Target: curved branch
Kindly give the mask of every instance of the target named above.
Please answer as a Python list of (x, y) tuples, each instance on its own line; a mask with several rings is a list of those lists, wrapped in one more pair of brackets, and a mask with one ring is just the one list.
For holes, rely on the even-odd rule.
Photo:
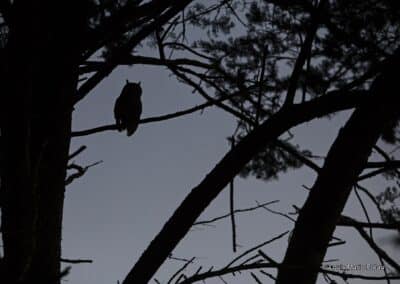
[(277, 284), (301, 283), (314, 283), (317, 278), (317, 273), (308, 271), (290, 269), (285, 267), (295, 266), (305, 264), (315, 269), (320, 267), (325, 255), (332, 235), (335, 229), (337, 222), (350, 194), (352, 186), (357, 182), (359, 175), (364, 168), (372, 151), (386, 123), (397, 117), (400, 99), (393, 90), (398, 84), (398, 76), (395, 71), (400, 61), (400, 48), (391, 59), (392, 65), (387, 68), (373, 82), (370, 89), (371, 96), (361, 105), (357, 108), (341, 131), (330, 149), (324, 164), (297, 219), (296, 225), (284, 259), (283, 266), (278, 272)]
[(76, 104), (86, 96), (92, 89), (112, 72), (118, 65), (122, 58), (123, 58), (131, 52), (133, 48), (137, 46), (141, 41), (152, 33), (159, 27), (163, 25), (188, 5), (193, 0), (182, 0), (180, 1), (173, 1), (174, 5), (164, 13), (155, 18), (152, 22), (148, 24), (135, 34), (129, 42), (121, 47), (115, 51), (113, 55), (100, 70), (85, 82), (78, 90), (75, 98), (73, 103)]
[[(210, 69), (214, 67), (207, 63), (196, 60), (186, 58), (166, 59), (162, 59), (154, 57), (143, 56), (127, 55), (120, 59), (118, 65), (131, 65), (138, 64), (159, 66), (174, 65), (174, 66), (183, 65), (189, 65), (195, 67), (203, 68), (206, 69)], [(97, 71), (107, 64), (103, 61), (86, 61), (80, 69), (80, 74)]]
[(180, 241), (190, 229), (195, 221), (203, 211), (210, 203), (225, 187), (250, 159), (268, 143), (273, 141), (288, 129), (312, 119), (326, 115), (330, 113), (354, 107), (366, 98), (364, 92), (342, 92), (338, 91), (298, 105), (293, 105), (280, 111), (272, 116), (268, 120), (257, 127), (237, 144), (232, 150), (230, 150), (208, 175), (203, 179), (201, 183), (192, 190), (148, 247), (128, 274), (123, 283), (126, 284), (143, 284), (148, 283), (161, 265)]

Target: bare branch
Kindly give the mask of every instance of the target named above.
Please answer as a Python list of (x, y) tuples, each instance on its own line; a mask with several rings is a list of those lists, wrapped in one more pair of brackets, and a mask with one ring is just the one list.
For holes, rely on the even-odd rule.
[[(238, 209), (234, 210), (234, 213), (241, 213), (246, 212), (253, 211), (262, 207), (265, 206), (279, 202), (279, 200), (276, 200), (264, 203), (263, 203), (253, 207), (242, 209)], [(224, 219), (230, 217), (231, 212), (226, 214), (209, 220), (199, 221), (196, 222), (192, 225), (204, 225), (216, 222), (216, 221)]]
[(262, 243), (254, 247), (247, 250), (235, 258), (224, 267), (227, 268), (231, 267), (233, 263), (252, 252), (261, 248), (262, 247), (275, 241), (282, 238), (289, 233), (289, 231), (285, 231), (287, 232), (282, 233), (277, 236), (273, 237), (273, 238)]
[(384, 260), (394, 268), (396, 269), (399, 274), (400, 272), (400, 265), (387, 254), (384, 250), (380, 248), (370, 236), (360, 227), (356, 226), (355, 229), (359, 232), (362, 237), (368, 244), (376, 253), (378, 256)]
[(184, 44), (175, 42), (167, 42), (163, 44), (166, 47), (170, 46), (179, 47), (184, 49), (190, 52), (195, 55), (204, 59), (211, 61), (215, 60), (215, 59), (204, 54), (200, 53), (192, 48)]
[(76, 164), (71, 164), (67, 166), (67, 169), (74, 169), (76, 172), (68, 176), (65, 181), (65, 185), (67, 185), (71, 184), (74, 180), (79, 178), (83, 176), (89, 168), (93, 167), (103, 162), (104, 161), (99, 161), (84, 167), (81, 166)]
[[(230, 203), (229, 201), (230, 209), (230, 216), (232, 232), (232, 248), (234, 253), (235, 253), (237, 249), (236, 236), (236, 222), (235, 218), (234, 199), (234, 178), (232, 178), (229, 188), (229, 197)], [(235, 139), (236, 138), (232, 137), (231, 142), (231, 148), (232, 150), (235, 146)]]
[(104, 66), (95, 74), (90, 78), (79, 88), (75, 98), (74, 105), (84, 98), (94, 87), (111, 73), (118, 65), (122, 58), (129, 54), (132, 50), (138, 44), (145, 38), (173, 17), (188, 5), (193, 0), (182, 0), (180, 1), (174, 1), (174, 5), (170, 8), (164, 13), (155, 18), (152, 22), (146, 25), (135, 34), (128, 43), (119, 48), (115, 52), (110, 58)]
[(389, 160), (391, 161), (379, 162), (368, 162), (366, 166), (366, 168), (383, 168), (387, 170), (390, 170), (400, 168), (400, 160)]
[(400, 227), (400, 222), (394, 223), (387, 223), (389, 224), (378, 222), (365, 222), (357, 221), (350, 217), (342, 215), (339, 220), (337, 224), (339, 226), (351, 227), (370, 228), (377, 229), (398, 230)]
[(257, 276), (252, 272), (250, 272), (250, 274), (256, 282), (258, 284), (263, 284)]
[[(214, 68), (212, 65), (195, 60), (191, 59), (184, 58), (170, 59), (161, 59), (153, 57), (139, 56), (132, 55), (128, 54), (119, 60), (118, 65), (133, 65), (138, 64), (160, 66), (172, 65), (176, 66), (183, 65), (188, 65), (201, 68), (208, 69)], [(106, 62), (102, 61), (86, 61), (80, 68), (80, 74), (85, 73), (97, 71), (107, 64)]]
[[(140, 124), (143, 124), (155, 122), (159, 122), (176, 118), (189, 114), (199, 111), (201, 111), (208, 107), (213, 106), (218, 103), (226, 100), (233, 96), (239, 95), (239, 93), (236, 93), (230, 96), (225, 96), (218, 99), (214, 101), (209, 101), (205, 103), (189, 108), (185, 110), (169, 114), (154, 117), (146, 118), (140, 120)], [(114, 130), (118, 130), (117, 126), (114, 124), (107, 125), (98, 127), (90, 129), (78, 131), (74, 131), (71, 133), (71, 137), (76, 137), (85, 136), (106, 131)]]
[(377, 141), (385, 124), (395, 118), (398, 112), (397, 106), (399, 102), (398, 96), (389, 90), (397, 86), (398, 77), (394, 73), (400, 60), (400, 50), (397, 50), (392, 58), (392, 65), (376, 78), (370, 88), (371, 95), (368, 100), (353, 112), (347, 123), (340, 131), (327, 156), (323, 167), (315, 182), (305, 203), (301, 210), (287, 251), (285, 256), (283, 269), (279, 269), (277, 283), (281, 284), (288, 283), (307, 283), (316, 282), (317, 274), (313, 272), (286, 269), (285, 266), (297, 265), (305, 263), (315, 268), (320, 266), (341, 213), (348, 198), (352, 187), (356, 182), (368, 159), (373, 147)]
[(229, 182), (255, 154), (290, 128), (315, 118), (326, 115), (330, 113), (354, 107), (367, 98), (365, 92), (347, 92), (335, 91), (312, 100), (286, 108), (273, 115), (240, 141), (235, 148), (228, 152), (210, 173), (192, 190), (148, 247), (126, 277), (125, 284), (143, 284), (147, 283), (179, 242), (186, 234), (190, 229), (195, 221), (212, 200), (224, 189)]
[(71, 153), (68, 158), (70, 160), (74, 158), (80, 154), (82, 152), (87, 149), (87, 146), (86, 145), (82, 145), (82, 146), (78, 148), (75, 152)]
[(71, 259), (61, 258), (60, 261), (64, 263), (76, 264), (85, 263), (93, 263), (93, 260), (87, 259)]
[[(237, 266), (211, 271), (204, 273), (194, 275), (178, 283), (180, 284), (189, 284), (205, 280), (211, 278), (217, 277), (238, 272), (250, 270), (258, 270), (268, 268), (278, 268), (283, 266), (281, 264), (263, 263), (254, 263), (250, 264), (240, 265)], [(337, 276), (343, 279), (352, 279), (375, 280), (385, 280), (389, 279), (394, 280), (400, 279), (400, 276), (371, 276), (341, 272), (334, 270), (330, 270), (321, 268), (316, 271), (320, 273), (325, 273), (330, 275)], [(290, 267), (293, 269), (299, 269), (311, 271), (312, 270), (304, 266), (299, 266), (297, 267)]]
[(289, 84), (284, 105), (287, 106), (293, 103), (298, 83), (302, 69), (308, 57), (311, 52), (313, 42), (321, 20), (321, 13), (325, 7), (327, 0), (321, 0), (318, 5), (318, 6), (311, 16), (310, 26), (309, 27), (305, 39), (298, 56), (296, 61), (291, 75), (289, 80)]
[(175, 277), (177, 276), (189, 266), (195, 259), (195, 257), (192, 258), (188, 261), (179, 269), (171, 276), (167, 283), (168, 284), (170, 284)]
[(263, 206), (263, 210), (264, 209), (269, 212), (274, 214), (277, 215), (284, 217), (289, 220), (293, 222), (297, 221), (296, 220), (288, 215), (289, 214), (284, 214), (284, 213), (273, 210), (265, 206)]
[(88, 32), (86, 36), (87, 40), (86, 44), (87, 48), (83, 57), (85, 59), (89, 58), (90, 56), (100, 48), (109, 42), (116, 41), (127, 31), (133, 28), (142, 26), (153, 19), (162, 15), (168, 10), (179, 4), (179, 0), (166, 0), (162, 1), (154, 0), (139, 6), (133, 1), (129, 1), (121, 8), (103, 21), (102, 24), (95, 29)]

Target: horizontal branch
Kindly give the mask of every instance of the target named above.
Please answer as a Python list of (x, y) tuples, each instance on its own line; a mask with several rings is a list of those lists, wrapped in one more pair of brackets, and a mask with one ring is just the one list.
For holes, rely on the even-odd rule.
[(191, 47), (182, 43), (176, 42), (166, 42), (162, 44), (164, 45), (162, 46), (169, 47), (175, 47), (183, 49), (201, 58), (206, 59), (211, 61), (215, 59), (197, 51)]
[(366, 166), (366, 168), (381, 168), (392, 169), (399, 168), (400, 166), (400, 160), (390, 160), (392, 161), (376, 162), (368, 162)]
[[(216, 104), (233, 97), (238, 95), (241, 93), (234, 93), (234, 94), (227, 96), (222, 97), (213, 101), (209, 101), (205, 103), (177, 112), (159, 116), (141, 119), (139, 124), (143, 124), (155, 122), (159, 122), (180, 117), (185, 115), (204, 110), (205, 108), (210, 107)], [(71, 133), (71, 137), (76, 137), (89, 135), (106, 131), (114, 130), (118, 130), (116, 124), (109, 124), (111, 125), (106, 125), (90, 129), (78, 131), (74, 131)]]
[[(279, 202), (279, 200), (276, 200), (264, 203), (263, 203), (253, 207), (242, 209), (237, 209), (233, 211), (234, 214), (239, 213), (247, 212), (262, 208), (265, 206), (273, 204)], [(194, 226), (199, 225), (204, 225), (216, 222), (217, 221), (227, 218), (231, 216), (231, 213), (227, 213), (227, 214), (213, 218), (209, 220), (198, 221), (193, 224)]]
[[(173, 66), (186, 65), (207, 69), (213, 68), (213, 66), (209, 64), (196, 60), (186, 58), (168, 59), (161, 59), (153, 57), (129, 55), (129, 54), (119, 59), (118, 65), (131, 65), (138, 64), (159, 66), (175, 65)], [(79, 69), (81, 74), (84, 73), (92, 72), (96, 71), (105, 66), (106, 62), (102, 61), (86, 61)]]
[(337, 224), (339, 226), (349, 227), (360, 228), (366, 228), (381, 229), (394, 230), (398, 230), (400, 227), (400, 222), (395, 223), (391, 223), (371, 222), (365, 222), (357, 221), (353, 218), (351, 218), (347, 216), (342, 215), (339, 220)]
[(93, 263), (93, 260), (87, 259), (71, 259), (61, 258), (60, 261), (64, 263), (76, 264), (83, 263)]

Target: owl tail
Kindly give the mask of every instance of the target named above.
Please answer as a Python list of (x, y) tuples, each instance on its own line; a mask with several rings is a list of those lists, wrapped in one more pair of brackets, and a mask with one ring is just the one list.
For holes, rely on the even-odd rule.
[(136, 125), (130, 126), (132, 127), (127, 127), (127, 136), (132, 136), (134, 134), (138, 127), (137, 123)]

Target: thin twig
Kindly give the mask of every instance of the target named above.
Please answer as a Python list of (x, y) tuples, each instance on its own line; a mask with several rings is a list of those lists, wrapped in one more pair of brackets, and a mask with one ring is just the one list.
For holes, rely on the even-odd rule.
[(296, 222), (296, 220), (288, 215), (277, 211), (271, 209), (265, 206), (262, 206), (264, 210), (265, 209), (267, 211), (276, 215), (278, 215), (286, 218), (293, 222)]
[(69, 155), (68, 159), (70, 160), (77, 156), (82, 152), (87, 149), (87, 146), (85, 145), (83, 145), (80, 147), (75, 151)]
[(370, 247), (374, 250), (377, 255), (383, 259), (390, 265), (398, 271), (396, 272), (400, 272), (400, 265), (394, 260), (382, 249), (378, 246), (375, 242), (363, 229), (359, 227), (355, 227), (355, 228), (366, 241)]
[(93, 260), (87, 259), (71, 259), (61, 258), (60, 261), (64, 263), (78, 264), (81, 263), (93, 263)]
[(235, 258), (229, 263), (224, 267), (227, 268), (231, 267), (231, 265), (244, 256), (258, 249), (279, 239), (283, 237), (289, 233), (289, 231), (286, 231), (286, 232), (279, 234), (279, 235), (256, 246), (247, 250)]
[[(272, 201), (260, 204), (256, 206), (243, 209), (238, 209), (234, 210), (234, 214), (239, 213), (247, 212), (262, 208), (265, 206), (273, 204), (279, 202), (279, 200), (275, 200), (273, 201)], [(204, 225), (216, 222), (217, 221), (230, 217), (230, 214), (232, 213), (227, 213), (227, 214), (213, 218), (209, 220), (198, 221), (193, 224), (194, 226), (197, 225)]]
[(65, 181), (65, 185), (67, 185), (71, 184), (74, 180), (79, 178), (83, 176), (89, 168), (93, 167), (103, 162), (104, 161), (98, 161), (87, 166), (83, 167), (79, 165), (75, 164), (71, 164), (67, 166), (67, 169), (72, 169), (76, 170), (76, 172), (68, 176)]
[[(229, 188), (230, 210), (230, 216), (232, 232), (232, 248), (234, 253), (236, 253), (237, 248), (236, 237), (236, 224), (235, 217), (234, 198), (234, 178), (232, 178)], [(235, 146), (235, 139), (232, 135), (231, 144), (231, 148), (232, 150)]]
[(193, 257), (188, 261), (179, 269), (171, 276), (167, 283), (168, 284), (170, 284), (175, 277), (177, 276), (183, 271), (187, 268), (187, 266), (191, 264), (195, 259), (195, 257)]

